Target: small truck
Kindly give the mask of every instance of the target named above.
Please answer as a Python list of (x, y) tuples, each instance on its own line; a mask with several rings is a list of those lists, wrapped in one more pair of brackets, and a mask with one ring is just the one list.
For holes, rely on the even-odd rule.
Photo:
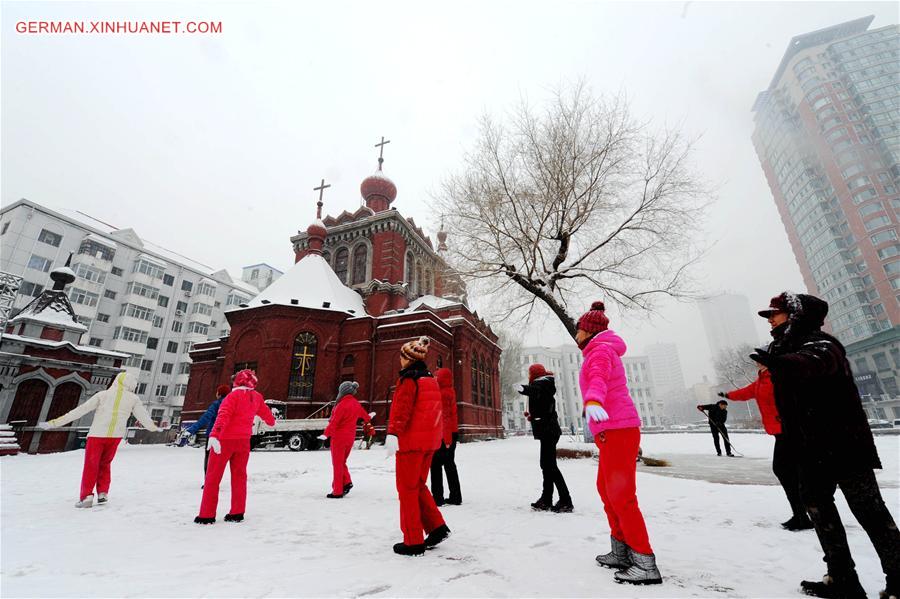
[(276, 418), (274, 426), (268, 426), (258, 417), (254, 418), (253, 430), (251, 438), (251, 449), (270, 447), (286, 447), (292, 451), (313, 450), (319, 449), (324, 443), (316, 437), (323, 433), (328, 423), (329, 418), (313, 418), (317, 413), (322, 412), (333, 404), (328, 403), (310, 417), (299, 419), (285, 419), (286, 407), (286, 402), (275, 400), (265, 400)]

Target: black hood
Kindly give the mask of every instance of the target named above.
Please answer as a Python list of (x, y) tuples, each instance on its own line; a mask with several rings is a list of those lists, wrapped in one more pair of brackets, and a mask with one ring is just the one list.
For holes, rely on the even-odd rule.
[(811, 295), (805, 294), (798, 294), (797, 298), (799, 301), (800, 309), (792, 313), (790, 317), (791, 328), (794, 330), (800, 329), (805, 332), (820, 329), (824, 324), (825, 319), (828, 313), (828, 303), (821, 299)]

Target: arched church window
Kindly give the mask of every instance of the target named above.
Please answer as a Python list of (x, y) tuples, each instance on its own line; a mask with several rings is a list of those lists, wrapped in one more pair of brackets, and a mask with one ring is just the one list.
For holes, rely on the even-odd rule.
[(342, 364), (340, 376), (342, 382), (343, 381), (354, 380), (355, 362), (355, 358), (353, 354), (349, 354), (343, 359)]
[(416, 287), (415, 285), (416, 294), (420, 296), (424, 294), (424, 289), (425, 285), (423, 277), (423, 270), (421, 262), (416, 263)]
[(406, 253), (406, 277), (405, 277), (410, 293), (414, 290), (415, 279), (414, 274), (414, 266), (413, 257), (411, 253)]
[(471, 368), (470, 372), (471, 386), (471, 401), (473, 405), (477, 405), (478, 399), (478, 363), (477, 356), (473, 353), (471, 360)]
[(305, 331), (297, 335), (294, 342), (288, 392), (288, 397), (294, 399), (311, 400), (312, 396), (316, 365), (317, 349), (317, 339), (313, 333)]
[(334, 271), (340, 281), (346, 285), (347, 281), (349, 257), (349, 250), (343, 246), (335, 252)]
[(482, 358), (479, 362), (479, 397), (481, 405), (487, 405), (486, 396), (486, 366), (485, 362)]
[(367, 261), (368, 249), (365, 244), (360, 244), (355, 247), (353, 254), (352, 275), (352, 284), (355, 285), (365, 283), (367, 270)]

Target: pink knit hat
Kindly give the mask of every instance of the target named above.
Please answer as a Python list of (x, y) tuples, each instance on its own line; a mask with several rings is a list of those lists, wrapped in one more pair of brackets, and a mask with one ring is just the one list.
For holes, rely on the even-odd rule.
[(253, 370), (245, 369), (237, 373), (234, 380), (234, 387), (245, 387), (253, 389), (257, 386), (258, 379)]

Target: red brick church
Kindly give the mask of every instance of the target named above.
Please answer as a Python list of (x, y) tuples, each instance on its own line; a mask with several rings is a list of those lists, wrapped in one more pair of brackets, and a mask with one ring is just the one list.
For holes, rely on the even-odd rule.
[(296, 264), (250, 302), (225, 313), (231, 328), (228, 337), (195, 345), (191, 355), (193, 361), (183, 411), (184, 419), (196, 419), (214, 398), (214, 389), (242, 368), (253, 368), (259, 376), (259, 389), (267, 399), (287, 401), (287, 418), (304, 418), (334, 400), (339, 382), (350, 379), (360, 382), (359, 399), (367, 410), (376, 412), (376, 427), (383, 432), (399, 367), (399, 347), (408, 340), (425, 334), (433, 340), (427, 362), (433, 370), (443, 366), (452, 369), (456, 389), (461, 436), (471, 438), (502, 435), (498, 366), (500, 353), (495, 333), (467, 306), (465, 285), (447, 266), (441, 254), (446, 250), (447, 233), (439, 230), (437, 251), (422, 229), (391, 206), (397, 195), (396, 185), (382, 172), (382, 158), (375, 173), (363, 180), (360, 189), (365, 204), (354, 212), (321, 218), (322, 194), (327, 185), (320, 185), (317, 218), (305, 231), (291, 237)]

